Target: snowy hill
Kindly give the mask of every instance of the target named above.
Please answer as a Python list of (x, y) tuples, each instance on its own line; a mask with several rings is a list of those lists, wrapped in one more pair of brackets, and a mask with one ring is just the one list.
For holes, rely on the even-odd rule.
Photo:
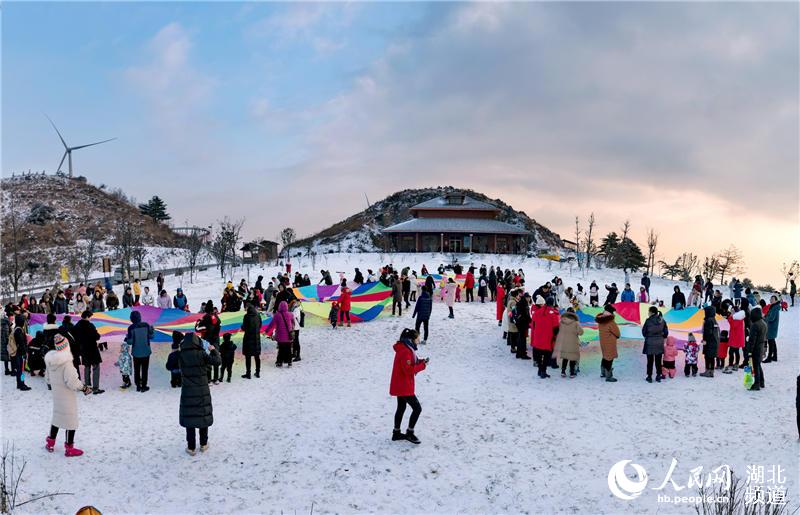
[(315, 234), (296, 242), (293, 246), (299, 251), (313, 248), (319, 253), (348, 251), (353, 252), (377, 252), (383, 247), (381, 229), (412, 218), (408, 208), (420, 203), (448, 193), (462, 193), (478, 200), (491, 203), (501, 210), (498, 220), (530, 230), (534, 234), (530, 249), (557, 249), (562, 247), (560, 236), (537, 222), (522, 211), (518, 211), (499, 199), (493, 199), (481, 193), (471, 190), (447, 186), (434, 188), (408, 189), (393, 194), (378, 202), (374, 203), (368, 208)]
[(115, 221), (128, 217), (142, 232), (146, 243), (158, 246), (174, 246), (179, 237), (166, 225), (157, 223), (140, 213), (138, 207), (119, 190), (107, 190), (104, 184), (99, 187), (89, 183), (82, 177), (70, 178), (64, 176), (34, 175), (7, 177), (2, 179), (2, 197), (3, 233), (7, 231), (8, 215), (13, 211), (19, 214), (33, 232), (38, 248), (75, 245), (76, 240), (83, 239), (88, 228), (98, 227), (103, 234), (109, 234)]

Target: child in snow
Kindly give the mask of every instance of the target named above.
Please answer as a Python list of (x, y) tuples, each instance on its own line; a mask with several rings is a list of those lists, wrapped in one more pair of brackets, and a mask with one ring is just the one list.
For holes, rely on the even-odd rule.
[(181, 378), (181, 374), (179, 362), (180, 344), (184, 336), (180, 331), (173, 331), (172, 336), (173, 342), (171, 346), (172, 351), (168, 356), (166, 363), (166, 369), (170, 371), (171, 377), (170, 383), (172, 388), (177, 388), (182, 386)]
[(696, 377), (698, 370), (697, 363), (699, 351), (699, 347), (693, 334), (689, 332), (687, 341), (684, 347), (685, 357), (684, 375), (689, 378), (690, 370), (692, 377)]
[(725, 359), (728, 355), (729, 343), (729, 330), (721, 330), (720, 333), (720, 341), (717, 354), (716, 361), (716, 369), (723, 370), (725, 366)]
[(228, 333), (223, 336), (223, 341), (220, 347), (221, 361), (221, 368), (220, 381), (221, 383), (227, 370), (228, 376), (226, 382), (231, 383), (232, 367), (237, 347), (231, 340), (231, 334)]
[(665, 371), (665, 377), (674, 378), (676, 373), (675, 362), (676, 356), (677, 354), (676, 341), (674, 337), (670, 335), (666, 338), (665, 343), (663, 359), (663, 367)]
[(460, 303), (461, 301), (461, 289), (460, 285), (458, 285), (456, 286), (455, 297), (455, 301)]
[(132, 358), (129, 352), (129, 344), (123, 341), (120, 346), (120, 352), (118, 360), (113, 364), (120, 369), (123, 381), (122, 389), (128, 389), (131, 385), (130, 376), (132, 372)]
[(337, 325), (339, 309), (339, 305), (337, 301), (333, 301), (331, 304), (331, 308), (329, 314), (329, 320), (333, 328), (336, 329)]
[(643, 285), (640, 289), (639, 295), (639, 299), (638, 299), (640, 303), (648, 303), (649, 301), (648, 295), (645, 287)]

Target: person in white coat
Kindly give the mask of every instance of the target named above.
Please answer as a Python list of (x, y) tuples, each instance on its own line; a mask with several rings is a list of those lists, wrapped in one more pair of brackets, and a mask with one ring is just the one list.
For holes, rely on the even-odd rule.
[(92, 389), (81, 381), (77, 371), (73, 364), (73, 358), (68, 341), (62, 334), (56, 334), (54, 338), (54, 350), (47, 353), (44, 359), (46, 366), (46, 381), (53, 393), (53, 407), (50, 433), (46, 440), (46, 448), (49, 453), (54, 451), (55, 442), (59, 429), (66, 430), (65, 456), (72, 457), (83, 455), (83, 451), (74, 447), (75, 432), (78, 427), (78, 413), (75, 393), (80, 391), (87, 395), (91, 393)]
[(448, 318), (454, 318), (454, 313), (453, 308), (455, 303), (456, 293), (458, 286), (455, 282), (451, 276), (448, 280), (444, 289), (445, 299), (447, 305), (449, 310)]

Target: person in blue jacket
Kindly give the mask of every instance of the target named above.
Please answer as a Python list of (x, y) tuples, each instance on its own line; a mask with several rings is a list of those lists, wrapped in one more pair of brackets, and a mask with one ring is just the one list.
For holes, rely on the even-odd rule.
[(148, 377), (149, 361), (151, 353), (150, 343), (154, 335), (153, 327), (149, 324), (142, 321), (140, 311), (132, 311), (130, 317), (132, 324), (128, 327), (125, 342), (130, 345), (134, 368), (134, 381), (137, 388), (137, 392), (145, 392), (149, 390), (147, 383)]
[(429, 327), (429, 321), (432, 310), (432, 300), (430, 292), (427, 288), (423, 288), (420, 295), (415, 304), (414, 310), (412, 314), (412, 318), (416, 318), (415, 329), (418, 334), (421, 325), (424, 329), (424, 335), (421, 344), (426, 344), (427, 342)]
[(742, 282), (735, 278), (733, 280), (732, 289), (734, 302), (736, 306), (740, 306), (742, 296), (743, 288)]
[(173, 298), (173, 308), (178, 309), (185, 311), (189, 310), (187, 297), (184, 294), (182, 288), (177, 288), (176, 294)]
[(630, 284), (627, 282), (621, 294), (621, 302), (635, 302), (635, 294), (631, 288)]
[(777, 350), (776, 339), (778, 335), (780, 313), (781, 309), (780, 305), (780, 301), (777, 296), (772, 295), (770, 299), (770, 306), (765, 319), (767, 326), (768, 356), (762, 363), (768, 363), (773, 361), (777, 361)]

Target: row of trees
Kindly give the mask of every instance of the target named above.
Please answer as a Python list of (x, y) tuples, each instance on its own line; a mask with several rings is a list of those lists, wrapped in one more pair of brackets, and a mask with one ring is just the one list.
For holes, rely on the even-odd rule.
[(692, 280), (696, 274), (724, 285), (725, 279), (744, 273), (745, 267), (743, 256), (736, 246), (732, 245), (726, 249), (707, 256), (701, 261), (700, 256), (690, 252), (681, 254), (673, 262), (659, 261), (663, 274), (673, 279), (677, 278), (687, 282)]
[(580, 269), (590, 269), (593, 258), (601, 257), (606, 266), (622, 269), (626, 271), (635, 271), (642, 269), (652, 272), (658, 240), (658, 235), (652, 229), (648, 231), (648, 253), (646, 258), (639, 246), (630, 237), (631, 222), (627, 219), (623, 224), (619, 234), (615, 231), (610, 232), (597, 243), (595, 230), (596, 220), (593, 212), (588, 217), (586, 230), (582, 232), (579, 217), (575, 217), (575, 240), (577, 261)]

